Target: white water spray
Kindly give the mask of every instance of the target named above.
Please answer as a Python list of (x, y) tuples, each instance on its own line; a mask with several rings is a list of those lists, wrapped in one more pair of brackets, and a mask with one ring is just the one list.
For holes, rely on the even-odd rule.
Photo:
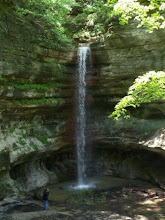
[(77, 98), (76, 107), (76, 147), (77, 151), (78, 177), (78, 182), (77, 189), (81, 189), (88, 188), (90, 186), (85, 184), (86, 172), (87, 165), (86, 164), (86, 137), (85, 133), (86, 127), (86, 82), (87, 62), (88, 58), (90, 62), (91, 53), (90, 55), (90, 49), (89, 45), (85, 45), (87, 46), (79, 47), (77, 57), (78, 55), (78, 68), (77, 75), (78, 73), (77, 80), (77, 93), (76, 100)]

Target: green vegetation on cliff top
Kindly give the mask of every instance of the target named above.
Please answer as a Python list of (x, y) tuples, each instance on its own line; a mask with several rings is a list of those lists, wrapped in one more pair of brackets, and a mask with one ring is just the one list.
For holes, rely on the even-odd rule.
[(165, 4), (164, 0), (150, 0), (146, 1), (134, 0), (126, 0), (128, 1), (122, 0), (108, 0), (108, 3), (113, 7), (112, 14), (112, 15), (119, 16), (119, 21), (121, 25), (127, 24), (131, 18), (132, 19), (137, 20), (139, 23), (138, 27), (145, 26), (149, 31), (153, 31), (153, 29), (164, 28), (165, 26), (165, 18), (163, 15), (165, 8)]
[(28, 29), (32, 39), (33, 40), (41, 43), (41, 45), (48, 45), (57, 49), (69, 47), (73, 44), (72, 36), (67, 27), (70, 21), (68, 15), (71, 11), (73, 6), (75, 6), (75, 1), (73, 0), (18, 0), (14, 1), (8, 0), (4, 0), (4, 2), (0, 4), (1, 8), (9, 9), (4, 12), (10, 14), (11, 12), (15, 15), (15, 19), (20, 21), (24, 23), (24, 27)]
[(163, 15), (165, 9), (165, 5), (164, 0), (150, 0), (146, 1), (134, 0), (108, 0), (107, 2), (103, 0), (98, 0), (88, 1), (80, 0), (79, 3), (81, 13), (78, 14), (73, 21), (75, 25), (79, 26), (79, 29), (76, 29), (75, 37), (81, 39), (86, 38), (84, 39), (89, 39), (92, 37), (98, 38), (102, 37), (106, 37), (110, 36), (111, 32), (112, 22), (113, 19), (118, 19), (120, 24), (123, 25), (128, 24), (129, 20), (133, 19), (138, 22), (138, 27), (142, 26), (146, 27), (148, 31), (152, 32), (154, 29), (163, 28), (165, 27), (165, 18)]
[[(108, 0), (105, 4), (104, 0), (85, 1), (81, 0), (81, 4), (85, 6), (80, 14), (75, 18), (74, 23), (83, 22), (84, 28), (80, 32), (76, 33), (78, 38), (84, 37), (89, 38), (93, 36), (98, 37), (109, 37), (111, 34), (111, 21), (114, 19), (118, 19), (120, 24), (123, 25), (127, 24), (133, 18), (137, 23), (138, 27), (145, 27), (147, 31), (151, 33), (155, 30), (165, 28), (165, 0), (150, 0), (146, 1), (136, 0)], [(161, 71), (157, 72), (153, 71), (149, 72), (144, 75), (137, 78), (132, 86), (128, 89), (128, 95), (121, 99), (121, 100), (115, 107), (115, 111), (109, 116), (117, 119), (123, 115), (125, 118), (129, 118), (128, 112), (126, 108), (131, 107), (135, 108), (138, 107), (143, 103), (147, 103), (159, 100), (165, 100), (165, 72)]]
[(132, 18), (138, 21), (140, 26), (145, 26), (149, 31), (160, 28), (164, 28), (165, 24), (165, 19), (163, 15), (165, 7), (164, 0), (151, 0), (147, 1), (133, 0), (108, 0), (107, 2), (103, 0), (37, 0), (18, 0), (14, 1), (8, 0), (4, 0), (4, 4), (0, 2), (1, 6), (6, 4), (11, 6), (16, 17), (16, 19), (20, 19), (29, 30), (31, 37), (38, 40), (43, 44), (48, 44), (53, 46), (56, 48), (64, 48), (73, 45), (73, 38), (82, 38), (84, 37), (88, 39), (93, 36), (100, 37), (105, 33), (107, 37), (111, 32), (111, 22), (114, 17), (118, 18), (121, 25), (127, 24)]
[[(111, 34), (111, 21), (114, 19), (118, 19), (120, 24), (123, 25), (127, 24), (133, 18), (137, 23), (138, 27), (145, 27), (147, 31), (151, 33), (155, 30), (165, 28), (165, 0), (150, 0), (146, 1), (134, 0), (109, 0), (105, 3), (106, 2), (102, 0), (100, 1), (96, 0), (92, 1), (85, 1), (81, 0), (81, 4), (86, 6), (82, 10), (82, 12), (75, 19), (75, 23), (83, 21), (84, 28), (77, 33), (78, 38), (84, 37), (89, 38), (93, 36), (98, 37), (109, 37)], [(126, 108), (131, 107), (135, 108), (140, 106), (143, 103), (147, 103), (159, 100), (160, 101), (165, 99), (165, 72), (161, 71), (157, 72), (153, 71), (149, 72), (144, 75), (137, 78), (132, 86), (128, 89), (128, 95), (121, 99), (121, 100), (115, 107), (115, 111), (109, 116), (117, 119), (123, 115), (125, 118), (129, 118), (128, 112)]]
[(8, 0), (4, 0), (4, 3), (0, 3), (2, 6), (6, 4), (11, 6), (16, 17), (16, 19), (20, 19), (29, 30), (31, 37), (38, 40), (43, 44), (48, 44), (53, 46), (56, 48), (64, 48), (73, 45), (73, 38), (80, 38), (84, 37), (88, 39), (93, 36), (100, 37), (105, 33), (107, 37), (111, 32), (111, 22), (114, 17), (118, 18), (121, 25), (127, 24), (131, 18), (138, 21), (140, 26), (145, 26), (149, 31), (160, 28), (164, 28), (165, 24), (165, 19), (163, 15), (165, 8), (164, 0), (150, 0), (146, 1), (134, 0), (110, 0), (106, 1), (102, 0), (40, 0), (18, 0), (14, 1)]

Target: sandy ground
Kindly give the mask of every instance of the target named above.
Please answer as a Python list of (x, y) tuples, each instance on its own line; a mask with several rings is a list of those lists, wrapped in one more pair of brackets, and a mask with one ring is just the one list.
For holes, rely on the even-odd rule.
[(34, 200), (30, 202), (37, 204), (36, 209), (31, 210), (30, 206), (27, 205), (26, 209), (22, 209), (22, 211), (18, 208), (12, 211), (10, 214), (6, 213), (0, 214), (0, 220), (57, 220), (61, 219), (68, 220), (165, 220), (165, 192), (162, 190), (149, 183), (144, 182), (136, 180), (125, 180), (117, 178), (101, 178), (101, 176), (99, 180), (93, 179), (95, 183), (96, 187), (92, 189), (88, 190), (79, 191), (67, 190), (68, 183), (61, 184), (49, 186), (50, 190), (50, 195), (49, 210), (47, 211), (42, 210), (42, 202), (39, 200)]

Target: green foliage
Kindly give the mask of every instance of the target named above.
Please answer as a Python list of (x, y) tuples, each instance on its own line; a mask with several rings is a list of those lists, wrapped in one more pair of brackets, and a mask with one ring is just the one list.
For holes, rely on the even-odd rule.
[(38, 150), (38, 146), (33, 142), (31, 141), (29, 145), (35, 150)]
[(154, 30), (152, 29), (164, 28), (165, 26), (165, 18), (163, 15), (163, 13), (165, 9), (165, 5), (164, 0), (150, 0), (144, 4), (144, 3), (138, 0), (127, 0), (129, 1), (121, 0), (116, 1), (114, 0), (109, 0), (108, 3), (113, 7), (112, 14), (112, 15), (117, 16), (115, 15), (119, 16), (119, 22), (121, 25), (128, 24), (129, 20), (133, 18), (133, 19), (138, 21), (139, 23), (139, 27), (143, 26), (147, 27), (147, 30), (152, 32)]
[(130, 19), (134, 19), (138, 21), (138, 27), (144, 26), (148, 28), (146, 29), (152, 33), (153, 29), (164, 28), (165, 26), (165, 19), (163, 13), (165, 9), (165, 5), (164, 0), (151, 0), (144, 2), (136, 0), (110, 0), (106, 1), (102, 0), (87, 1), (79, 0), (80, 13), (76, 16), (73, 22), (77, 28), (75, 31), (76, 32), (74, 36), (76, 38), (89, 40), (93, 37), (98, 38), (104, 37), (104, 35), (108, 36), (111, 32), (111, 21), (114, 17), (119, 18), (119, 22), (121, 25), (128, 24)]
[(43, 143), (46, 143), (48, 139), (48, 135), (37, 135), (36, 138)]
[[(165, 19), (163, 15), (165, 8), (165, 4), (164, 0), (150, 0), (146, 1), (134, 0), (107, 0), (109, 1), (101, 0), (44, 0), (19, 0), (13, 1), (5, 0), (5, 4), (10, 3), (15, 11), (16, 17), (20, 19), (28, 30), (33, 42), (40, 42), (41, 45), (49, 45), (58, 49), (67, 47), (73, 45), (72, 36), (74, 31), (74, 38), (90, 39), (93, 37), (101, 37), (111, 32), (111, 21), (114, 16), (119, 17), (119, 21), (121, 25), (127, 24), (131, 18), (138, 21), (140, 26), (145, 26), (150, 32), (154, 29), (163, 28), (165, 27)], [(74, 13), (75, 8), (78, 8), (78, 14), (73, 18), (70, 14)], [(70, 26), (71, 22), (73, 26)]]
[(15, 128), (10, 128), (9, 131), (12, 135), (13, 132), (14, 134)]
[(33, 40), (41, 41), (39, 42), (42, 44), (46, 44), (54, 46), (56, 48), (62, 48), (70, 45), (72, 41), (71, 36), (66, 27), (69, 21), (68, 19), (68, 15), (72, 9), (72, 8), (75, 4), (75, 0), (37, 0), (39, 1), (33, 0), (19, 0), (21, 1), (16, 0), (14, 3), (14, 7), (15, 13), (20, 19), (21, 21), (25, 23), (26, 28), (29, 28), (29, 31)]
[(2, 77), (0, 77), (0, 83), (1, 83), (5, 84), (7, 81), (7, 79)]
[[(145, 26), (149, 32), (152, 32), (154, 29), (165, 28), (165, 18), (163, 14), (165, 10), (165, 4), (164, 0), (151, 0), (147, 1), (129, 0), (128, 1), (122, 0), (109, 0), (108, 3), (112, 9), (111, 16), (119, 16), (119, 23), (122, 25), (128, 24), (129, 20), (132, 19), (137, 20), (139, 23), (138, 27)], [(126, 108), (131, 107), (135, 108), (140, 106), (143, 103), (148, 103), (154, 101), (165, 99), (165, 94), (164, 90), (165, 86), (165, 72), (156, 72), (152, 71), (137, 78), (132, 86), (128, 89), (128, 95), (122, 98), (119, 103), (115, 107), (115, 111), (108, 117), (112, 117), (117, 120), (119, 117), (124, 116), (125, 119), (130, 117)]]
[(128, 118), (130, 117), (126, 108), (128, 107), (132, 107), (134, 108), (138, 107), (143, 103), (147, 103), (159, 100), (165, 100), (165, 72), (161, 71), (157, 72), (153, 71), (151, 71), (141, 76), (140, 76), (134, 81), (133, 85), (129, 88), (127, 96), (121, 99), (119, 103), (115, 106), (115, 111), (108, 117), (112, 117), (117, 120), (118, 120), (119, 117), (124, 116), (124, 118)]
[(61, 98), (41, 98), (39, 99), (30, 99), (32, 100), (28, 99), (20, 100), (16, 100), (12, 102), (14, 106), (15, 105), (38, 105), (48, 103), (56, 104), (61, 102), (62, 101), (64, 100)]
[(18, 140), (18, 143), (23, 146), (27, 143), (20, 137)]
[(84, 204), (88, 206), (92, 206), (98, 204), (100, 204), (106, 202), (107, 198), (109, 194), (109, 192), (100, 192), (96, 193), (95, 191), (91, 190), (81, 190), (83, 191), (78, 191), (72, 194), (73, 195), (69, 198), (68, 202), (71, 204)]
[(21, 81), (20, 84), (13, 83), (9, 83), (5, 85), (7, 86), (11, 86), (11, 87), (23, 90), (28, 89), (44, 90), (49, 90), (47, 89), (54, 88), (62, 85), (60, 84), (62, 83), (55, 83), (57, 82), (45, 84), (38, 84), (27, 82), (25, 82)]
[(16, 89), (25, 90), (33, 89), (37, 91), (36, 92), (42, 96), (46, 95), (45, 94), (44, 92), (38, 92), (41, 91), (46, 91), (50, 89), (54, 89), (61, 88), (62, 84), (63, 83), (58, 82), (54, 82), (46, 83), (39, 84), (24, 80), (17, 80), (17, 84), (14, 80), (14, 82), (10, 81), (9, 82), (6, 78), (2, 78), (1, 76), (0, 80), (0, 84), (1, 84), (5, 87), (11, 87)]
[(109, 11), (109, 7), (105, 2), (104, 0), (95, 0), (91, 1), (80, 1), (79, 3), (80, 11), (83, 11), (77, 15), (73, 21), (74, 24), (79, 27), (78, 30), (76, 28), (76, 32), (74, 36), (75, 38), (90, 39), (95, 36), (96, 37), (100, 37), (105, 33), (108, 28), (110, 24), (109, 19), (110, 18), (108, 15)]
[[(39, 84), (34, 83), (29, 81), (23, 80), (18, 80), (18, 82), (17, 83), (10, 81), (8, 81), (8, 79), (1, 77), (0, 80), (0, 84), (2, 84), (2, 86), (7, 88), (10, 87), (17, 89), (23, 90), (27, 91), (26, 90), (32, 89), (36, 90), (37, 94), (40, 95), (40, 98), (36, 99), (28, 99), (16, 100), (12, 101), (12, 104), (17, 105), (38, 105), (46, 103), (53, 104), (58, 104), (62, 102), (63, 100), (63, 99), (59, 97), (45, 98), (44, 99), (45, 93), (45, 91), (47, 91), (50, 89), (58, 89), (59, 92), (61, 90), (59, 90), (62, 85), (62, 84), (58, 82), (54, 82)], [(12, 131), (11, 132), (12, 134)]]

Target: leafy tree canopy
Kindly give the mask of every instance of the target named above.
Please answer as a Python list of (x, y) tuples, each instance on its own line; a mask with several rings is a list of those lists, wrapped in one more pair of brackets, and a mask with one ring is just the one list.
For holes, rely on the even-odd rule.
[(84, 38), (89, 39), (93, 37), (97, 38), (104, 37), (105, 33), (107, 37), (111, 30), (111, 20), (114, 18), (118, 18), (121, 25), (128, 24), (129, 20), (133, 19), (138, 21), (138, 27), (144, 26), (148, 28), (146, 29), (152, 33), (153, 29), (164, 28), (165, 26), (165, 19), (163, 15), (165, 8), (165, 4), (164, 0), (106, 0), (77, 0), (78, 4), (81, 9), (78, 14), (73, 21), (79, 28), (75, 30), (75, 37), (80, 38)]
[(92, 0), (94, 1), (88, 0), (81, 0), (77, 1), (79, 4), (79, 12), (78, 14), (73, 20), (74, 25), (79, 27), (75, 30), (74, 38), (84, 39), (92, 39), (90, 38), (95, 37), (99, 38), (105, 33), (108, 28), (110, 24), (109, 19), (110, 21), (110, 16), (108, 16), (108, 14), (110, 10), (109, 6), (105, 2), (104, 0)]
[(164, 18), (163, 13), (165, 10), (165, 4), (164, 0), (144, 0), (146, 1), (138, 0), (108, 0), (109, 5), (113, 8), (112, 15), (118, 15), (119, 17), (119, 21), (121, 25), (127, 24), (129, 20), (133, 18), (138, 21), (139, 21), (139, 25), (138, 27), (142, 26), (146, 26), (149, 31), (152, 31), (153, 29), (164, 28), (165, 26), (165, 16)]
[[(12, 4), (15, 10), (16, 14), (20, 19), (24, 20), (27, 26), (28, 21), (32, 22), (34, 27), (35, 33), (38, 28), (37, 35), (41, 42), (50, 43), (57, 48), (64, 47), (72, 43), (72, 37), (74, 32), (74, 38), (80, 38), (82, 37), (90, 39), (92, 37), (99, 38), (106, 34), (111, 32), (111, 20), (114, 16), (118, 17), (121, 25), (127, 24), (129, 20), (133, 18), (139, 21), (139, 26), (145, 25), (150, 31), (156, 28), (164, 28), (165, 24), (165, 20), (163, 14), (165, 9), (165, 5), (164, 0), (95, 0), (28, 0), (18, 0), (14, 1), (10, 0), (3, 0), (3, 4)], [(76, 15), (74, 19), (68, 16), (76, 7), (80, 9)], [(70, 26), (71, 22), (73, 25), (70, 31)]]
[(159, 100), (165, 100), (165, 72), (161, 71), (157, 72), (153, 71), (151, 71), (141, 76), (140, 76), (134, 81), (133, 85), (129, 88), (127, 96), (121, 99), (119, 103), (115, 106), (115, 111), (109, 116), (118, 120), (119, 117), (124, 116), (124, 118), (129, 118), (130, 116), (126, 108), (128, 107), (132, 107), (134, 108), (138, 107), (143, 103), (147, 103)]
[(71, 33), (68, 31), (67, 26), (69, 22), (69, 16), (68, 16), (72, 9), (76, 4), (75, 0), (18, 0), (14, 1), (8, 0), (4, 0), (6, 3), (11, 4), (15, 14), (21, 21), (25, 23), (25, 27), (30, 29), (29, 30), (31, 35), (41, 42), (41, 44), (48, 44), (53, 46), (56, 48), (60, 48), (65, 47), (72, 43)]

